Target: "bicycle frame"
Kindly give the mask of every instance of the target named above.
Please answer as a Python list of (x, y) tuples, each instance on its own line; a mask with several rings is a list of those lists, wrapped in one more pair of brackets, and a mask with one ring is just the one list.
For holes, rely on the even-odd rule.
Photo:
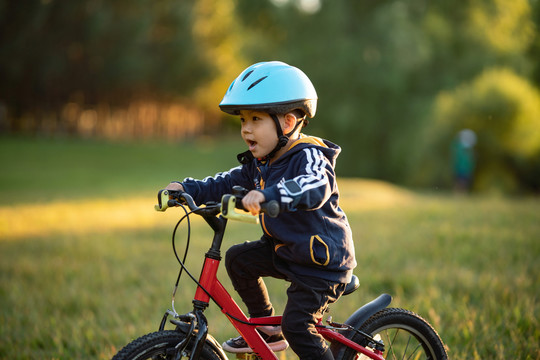
[[(233, 195), (226, 195), (222, 201), (221, 208), (198, 208), (190, 199), (185, 199), (193, 212), (201, 215), (214, 231), (212, 245), (205, 255), (204, 261), (193, 301), (194, 310), (191, 316), (178, 316), (182, 318), (189, 318), (192, 322), (196, 319), (198, 324), (198, 329), (192, 351), (191, 358), (196, 359), (202, 350), (208, 331), (206, 319), (202, 313), (208, 306), (210, 299), (214, 300), (224, 314), (254, 352), (264, 360), (279, 359), (256, 330), (256, 326), (268, 325), (281, 326), (282, 316), (274, 316), (255, 318), (248, 318), (218, 279), (217, 274), (221, 260), (221, 246), (228, 218), (253, 222), (253, 219), (248, 219), (245, 214), (239, 214), (234, 211), (235, 201)], [(374, 360), (384, 360), (382, 351), (376, 349), (370, 350), (350, 340), (335, 330), (350, 330), (350, 327), (339, 327), (323, 325), (321, 319), (317, 325), (318, 332), (326, 339), (331, 342), (338, 342)], [(164, 211), (167, 193), (163, 193), (163, 204), (156, 205), (156, 210)], [(173, 312), (166, 312), (159, 330), (163, 330), (167, 316)], [(187, 347), (190, 337), (188, 332), (188, 340), (177, 346), (177, 350), (181, 347)], [(189, 332), (193, 333), (195, 327), (193, 322)], [(178, 325), (177, 321), (172, 322)]]
[[(274, 352), (269, 348), (267, 344), (256, 330), (256, 326), (261, 325), (273, 325), (277, 326), (281, 325), (282, 316), (274, 316), (255, 318), (247, 318), (236, 302), (217, 278), (217, 272), (220, 261), (206, 257), (199, 282), (206, 290), (216, 302), (231, 323), (248, 344), (254, 352), (264, 359), (278, 359)], [(384, 360), (381, 352), (377, 350), (372, 351), (348, 339), (343, 335), (335, 331), (335, 328), (323, 326), (321, 320), (317, 327), (318, 332), (329, 341), (337, 341), (374, 360)], [(194, 301), (208, 304), (210, 297), (205, 291), (198, 287), (196, 292)]]

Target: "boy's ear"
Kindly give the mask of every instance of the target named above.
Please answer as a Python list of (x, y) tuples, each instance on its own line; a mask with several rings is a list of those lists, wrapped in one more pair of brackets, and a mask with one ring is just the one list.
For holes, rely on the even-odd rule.
[(297, 120), (296, 116), (292, 113), (288, 113), (284, 115), (284, 119), (283, 128), (282, 130), (284, 134), (286, 134), (292, 131), (293, 131), (294, 127), (296, 126)]

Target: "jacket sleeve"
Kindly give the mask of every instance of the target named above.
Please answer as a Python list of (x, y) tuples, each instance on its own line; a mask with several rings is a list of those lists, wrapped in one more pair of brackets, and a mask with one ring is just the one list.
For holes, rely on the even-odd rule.
[(233, 168), (228, 171), (218, 173), (214, 176), (207, 177), (202, 180), (198, 180), (191, 178), (184, 179), (181, 184), (182, 184), (186, 192), (192, 196), (197, 204), (203, 204), (212, 201), (219, 202), (224, 194), (230, 193), (233, 186), (238, 185), (250, 190), (254, 188), (253, 183), (250, 179), (246, 165), (242, 165), (237, 167)]
[(267, 201), (272, 200), (277, 200), (280, 202), (282, 211), (309, 210), (315, 210), (323, 206), (329, 199), (333, 192), (335, 181), (335, 174), (333, 165), (329, 159), (324, 155), (322, 151), (314, 147), (308, 147), (299, 152), (294, 164), (290, 167), (296, 169), (296, 173), (290, 179), (284, 179), (276, 185), (268, 188), (262, 191), (265, 195)]

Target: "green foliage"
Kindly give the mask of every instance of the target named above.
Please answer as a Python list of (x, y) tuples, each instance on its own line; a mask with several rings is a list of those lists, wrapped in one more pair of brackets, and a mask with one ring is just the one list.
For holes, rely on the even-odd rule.
[[(107, 2), (102, 0), (60, 1), (5, 1), (0, 2), (0, 126), (16, 131), (24, 128), (24, 114), (46, 110), (61, 110), (69, 102), (76, 102), (79, 106), (101, 104), (113, 108), (133, 101), (182, 102), (197, 106), (203, 112), (210, 132), (223, 119), (217, 106), (228, 85), (244, 67), (258, 61), (283, 60), (299, 67), (312, 79), (319, 94), (318, 114), (305, 131), (331, 139), (343, 147), (339, 171), (352, 176), (369, 176), (417, 186), (448, 184), (451, 178), (419, 161), (425, 148), (422, 135), (434, 124), (430, 110), (441, 93), (456, 91), (490, 68), (506, 68), (539, 87), (540, 71), (540, 2), (527, 0), (490, 0), (462, 1), (457, 7), (454, 1), (397, 0), (321, 1), (280, 0), (254, 1), (250, 0), (126, 1)], [(520, 188), (528, 188), (536, 175), (529, 174), (513, 179)], [(520, 158), (513, 166), (531, 168)], [(510, 111), (503, 102), (497, 110), (502, 114)], [(5, 116), (15, 118), (5, 126)]]
[[(532, 8), (532, 19), (535, 27), (534, 38), (532, 42), (528, 51), (528, 56), (532, 59), (540, 59), (540, 6), (540, 2), (534, 1)], [(533, 62), (532, 79), (534, 84), (536, 84), (536, 87), (540, 87), (540, 61)]]
[(454, 91), (441, 94), (437, 100), (434, 116), (436, 124), (430, 145), (439, 144), (437, 156), (443, 157), (442, 151), (448, 149), (454, 136), (460, 129), (469, 128), (476, 132), (478, 139), (476, 150), (478, 162), (476, 188), (482, 190), (516, 191), (521, 186), (530, 186), (529, 190), (540, 189), (540, 180), (533, 178), (540, 170), (540, 93), (524, 79), (507, 69), (496, 68), (486, 71), (469, 84), (463, 85)]
[(166, 99), (192, 95), (195, 90), (209, 80), (210, 76), (222, 70), (213, 58), (208, 58), (201, 49), (201, 45), (192, 30), (199, 19), (194, 7), (200, 3), (196, 1), (74, 1), (23, 1), (3, 2), (0, 17), (0, 76), (3, 80), (0, 86), (0, 98), (19, 111), (35, 108), (58, 107), (71, 100), (93, 104), (97, 102), (125, 103), (135, 98)]
[[(313, 81), (319, 95), (319, 107), (317, 116), (306, 130), (326, 137), (340, 144), (344, 150), (340, 156), (339, 169), (348, 175), (375, 177), (418, 185), (425, 182), (410, 181), (418, 178), (418, 172), (430, 171), (416, 161), (418, 151), (423, 151), (421, 134), (433, 124), (429, 111), (439, 92), (453, 89), (477, 76), (487, 67), (507, 66), (526, 76), (534, 60), (526, 56), (536, 34), (531, 17), (531, 4), (526, 0), (520, 0), (510, 3), (490, 0), (460, 3), (457, 7), (453, 1), (427, 2), (423, 1), (342, 1), (322, 2), (321, 10), (313, 14), (300, 11), (299, 1), (280, 1), (278, 7), (258, 9), (247, 0), (239, 2), (239, 11), (247, 20), (245, 26), (255, 32), (261, 40), (250, 45), (256, 61), (276, 58), (276, 53), (284, 60), (302, 68)], [(434, 178), (439, 174), (431, 172), (428, 177)], [(261, 41), (269, 35), (271, 41)], [(259, 26), (262, 18), (263, 31)]]
[[(325, 2), (318, 13), (311, 15), (304, 14), (291, 4), (274, 10), (272, 22), (279, 31), (292, 24), (298, 29), (276, 38), (283, 59), (301, 68), (313, 81), (319, 96), (318, 114), (306, 131), (325, 136), (343, 146), (345, 150), (340, 157), (340, 163), (347, 174), (367, 174), (380, 177), (390, 177), (402, 171), (388, 164), (392, 154), (406, 142), (404, 134), (414, 127), (406, 118), (411, 118), (409, 101), (403, 96), (403, 92), (412, 91), (415, 85), (411, 75), (424, 66), (429, 57), (425, 36), (416, 24), (423, 15), (412, 5), (393, 1), (363, 2), (336, 1), (331, 3)], [(275, 45), (267, 49), (266, 44), (259, 42), (257, 49), (258, 60), (275, 56)]]

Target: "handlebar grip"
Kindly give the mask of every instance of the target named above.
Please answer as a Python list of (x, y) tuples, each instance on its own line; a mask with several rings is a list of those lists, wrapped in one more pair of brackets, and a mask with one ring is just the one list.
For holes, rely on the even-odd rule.
[(274, 218), (278, 216), (280, 212), (280, 208), (279, 203), (275, 200), (271, 200), (271, 201), (264, 203), (261, 204), (261, 207), (262, 211), (270, 217)]
[[(275, 200), (272, 200), (268, 202), (264, 202), (260, 204), (261, 210), (261, 212), (266, 214), (270, 217), (274, 218), (278, 216), (280, 212), (280, 209), (279, 202)], [(236, 196), (236, 199), (235, 208), (242, 210), (247, 211), (244, 207), (241, 200), (241, 197)]]
[[(158, 204), (154, 207), (156, 211), (166, 211), (167, 208), (176, 206), (179, 204), (176, 200), (181, 201), (188, 205), (189, 209), (193, 211), (199, 209), (190, 195), (186, 193), (181, 191), (169, 190), (163, 189), (158, 192)], [(170, 196), (173, 199), (169, 199)]]
[(159, 191), (157, 196), (158, 200), (158, 204), (155, 205), (154, 208), (157, 211), (164, 212), (170, 206), (169, 203), (169, 192), (164, 189)]

